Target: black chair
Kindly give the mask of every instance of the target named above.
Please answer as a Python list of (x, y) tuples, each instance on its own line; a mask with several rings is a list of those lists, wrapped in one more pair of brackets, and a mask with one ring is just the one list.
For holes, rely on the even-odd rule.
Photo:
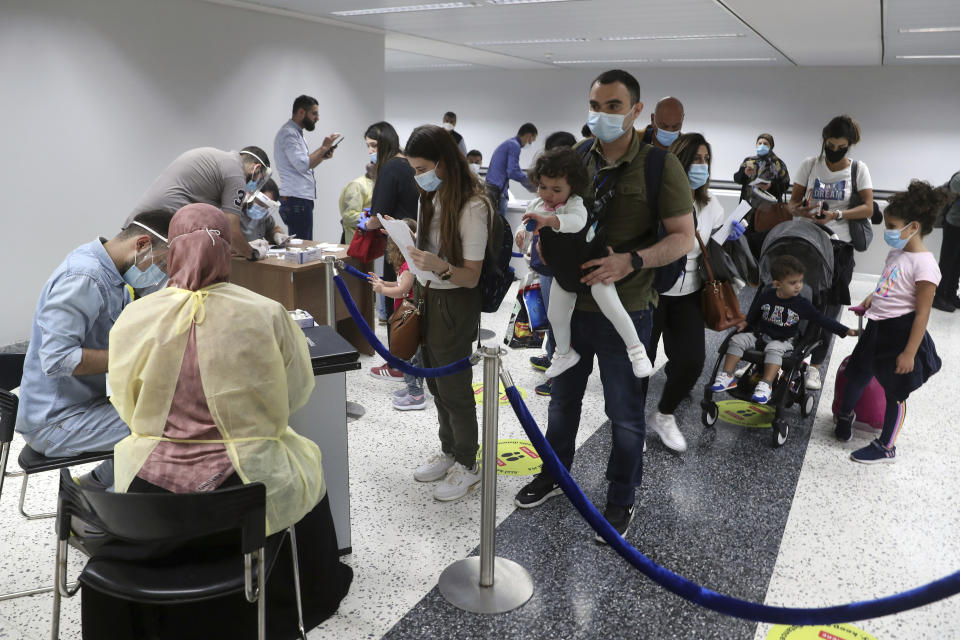
[[(56, 528), (58, 538), (51, 638), (58, 640), (61, 597), (71, 597), (84, 585), (112, 597), (145, 604), (166, 605), (201, 601), (241, 592), (249, 603), (257, 603), (259, 639), (266, 639), (266, 581), (279, 553), (285, 534), (290, 536), (294, 583), (300, 637), (305, 640), (295, 531), (292, 525), (281, 535), (265, 538), (265, 486), (259, 482), (205, 493), (178, 494), (168, 493), (112, 493), (83, 489), (73, 481), (68, 471), (62, 469)], [(141, 562), (99, 557), (95, 551), (82, 571), (75, 587), (67, 586), (66, 569), (71, 520), (74, 516), (105, 532), (107, 536), (133, 544), (152, 545), (186, 541), (238, 529), (241, 533), (242, 571), (238, 557), (212, 557), (186, 564), (159, 565), (153, 562)]]
[(23, 477), (19, 500), (19, 511), (26, 519), (31, 520), (54, 517), (57, 513), (27, 513), (24, 508), (29, 476), (33, 474), (108, 459), (113, 455), (113, 451), (89, 452), (67, 457), (45, 457), (25, 443), (17, 461), (22, 470), (18, 472), (6, 472), (9, 452), (13, 438), (19, 399), (9, 391), (19, 386), (22, 375), (25, 354), (0, 354), (0, 433), (0, 495), (2, 495), (4, 477)]
[[(29, 476), (35, 473), (59, 469), (79, 464), (112, 458), (112, 451), (87, 453), (76, 456), (59, 458), (46, 458), (25, 444), (18, 459), (22, 471), (8, 472), (7, 467), (10, 449), (14, 434), (19, 398), (10, 391), (20, 385), (25, 354), (1, 353), (0, 358), (0, 495), (2, 495), (4, 479), (8, 477), (22, 477), (19, 501), (19, 512), (29, 520), (54, 517), (57, 513), (46, 513), (32, 514), (26, 512), (24, 507)], [(0, 601), (45, 593), (53, 590), (53, 587), (43, 587), (27, 590), (0, 594)]]

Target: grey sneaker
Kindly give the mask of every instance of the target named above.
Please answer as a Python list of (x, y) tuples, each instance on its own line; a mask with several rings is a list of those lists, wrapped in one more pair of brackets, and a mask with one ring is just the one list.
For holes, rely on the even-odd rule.
[(407, 394), (402, 397), (394, 397), (392, 401), (393, 408), (400, 411), (419, 410), (425, 409), (427, 405), (425, 395), (423, 394), (416, 396)]

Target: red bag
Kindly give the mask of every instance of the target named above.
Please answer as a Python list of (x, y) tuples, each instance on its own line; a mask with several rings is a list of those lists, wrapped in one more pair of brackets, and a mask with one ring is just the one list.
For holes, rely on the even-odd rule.
[[(876, 378), (872, 378), (855, 407), (855, 422), (868, 425), (875, 430), (882, 430), (883, 426), (886, 406), (886, 397), (883, 389)], [(832, 411), (835, 416), (839, 413), (846, 381), (845, 371), (849, 356), (841, 362), (836, 377), (834, 397)]]
[(347, 251), (348, 256), (364, 263), (371, 262), (381, 257), (385, 254), (386, 244), (386, 236), (382, 233), (380, 229), (372, 230), (357, 229), (354, 234)]

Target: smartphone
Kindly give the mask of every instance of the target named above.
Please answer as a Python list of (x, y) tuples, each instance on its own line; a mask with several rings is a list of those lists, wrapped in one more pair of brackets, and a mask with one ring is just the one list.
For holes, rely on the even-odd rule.
[(331, 150), (336, 149), (340, 143), (341, 143), (345, 136), (341, 135), (334, 141), (334, 143), (331, 148)]
[(826, 212), (828, 208), (826, 201), (821, 201), (821, 211), (814, 215), (818, 219), (822, 219), (826, 218)]

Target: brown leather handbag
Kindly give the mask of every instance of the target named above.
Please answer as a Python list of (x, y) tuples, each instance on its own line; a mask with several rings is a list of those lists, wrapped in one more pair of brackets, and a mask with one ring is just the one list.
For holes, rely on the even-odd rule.
[(706, 328), (716, 331), (724, 331), (745, 321), (745, 316), (740, 309), (738, 298), (730, 282), (717, 280), (714, 276), (707, 250), (698, 232), (696, 236), (704, 257), (703, 263), (708, 273), (708, 279), (701, 288), (701, 310)]
[(753, 227), (756, 232), (763, 232), (768, 231), (782, 222), (788, 221), (793, 218), (786, 203), (778, 202), (774, 203), (770, 202), (765, 202), (758, 207), (754, 212), (754, 218)]
[(423, 290), (419, 301), (415, 303), (405, 298), (389, 318), (390, 334), (390, 350), (391, 354), (404, 360), (409, 360), (414, 356), (419, 348), (421, 340), (420, 323), (423, 305), (425, 301), (430, 282), (428, 281)]

